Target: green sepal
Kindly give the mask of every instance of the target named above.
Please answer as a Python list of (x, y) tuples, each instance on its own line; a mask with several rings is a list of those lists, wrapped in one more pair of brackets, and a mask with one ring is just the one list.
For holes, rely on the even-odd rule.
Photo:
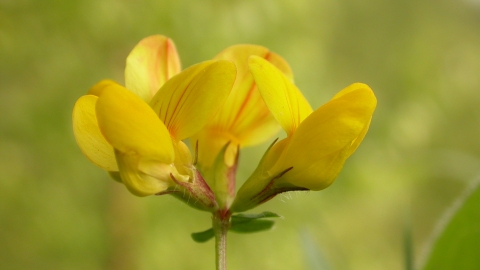
[(198, 243), (202, 243), (206, 242), (212, 238), (214, 237), (214, 233), (213, 228), (211, 228), (209, 229), (201, 232), (193, 233), (191, 235), (192, 239), (196, 242)]
[(277, 218), (282, 216), (275, 213), (266, 211), (258, 214), (239, 214), (231, 216), (231, 224), (230, 231), (241, 233), (251, 233), (263, 231), (268, 230), (272, 228), (275, 222), (271, 220), (265, 220), (265, 218)]
[(194, 168), (192, 172), (194, 176), (191, 181), (184, 182), (176, 180), (172, 174), (170, 175), (176, 186), (171, 187), (164, 191), (158, 193), (155, 195), (161, 195), (170, 194), (184, 202), (195, 209), (212, 212), (219, 208), (216, 200), (215, 195), (209, 186), (205, 181), (199, 171)]
[(212, 166), (207, 172), (206, 179), (208, 179), (209, 184), (215, 195), (219, 208), (222, 209), (229, 207), (233, 200), (235, 196), (235, 173), (237, 168), (238, 160), (238, 150), (237, 152), (237, 156), (234, 164), (230, 167), (225, 164), (224, 159), (225, 153), (230, 143), (226, 143), (218, 154)]

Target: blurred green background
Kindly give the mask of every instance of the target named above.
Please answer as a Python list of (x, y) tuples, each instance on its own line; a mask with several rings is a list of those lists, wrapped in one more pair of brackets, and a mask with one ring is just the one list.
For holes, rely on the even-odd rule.
[[(419, 264), (436, 223), (444, 211), (480, 172), (480, 94), (480, 0), (369, 1), (297, 0), (187, 1), (65, 0), (0, 0), (0, 269), (214, 269), (214, 241), (203, 244), (194, 243), (188, 234), (209, 228), (211, 219), (207, 213), (199, 212), (169, 196), (136, 198), (87, 160), (76, 146), (71, 127), (71, 112), (75, 101), (100, 79), (110, 78), (122, 83), (126, 56), (137, 42), (150, 34), (163, 34), (172, 38), (176, 44), (184, 67), (211, 58), (227, 46), (240, 43), (250, 43), (262, 45), (281, 55), (291, 64), (297, 84), (315, 109), (340, 90), (355, 81), (369, 84), (377, 95), (378, 105), (369, 133), (361, 146), (349, 160), (337, 181), (325, 191), (295, 193), (279, 196), (256, 210), (271, 210), (284, 216), (272, 231), (251, 235), (229, 234), (228, 253), (229, 269), (329, 269), (404, 269), (403, 233), (406, 227), (412, 227), (415, 264)], [(267, 145), (242, 151), (239, 183), (248, 176)]]

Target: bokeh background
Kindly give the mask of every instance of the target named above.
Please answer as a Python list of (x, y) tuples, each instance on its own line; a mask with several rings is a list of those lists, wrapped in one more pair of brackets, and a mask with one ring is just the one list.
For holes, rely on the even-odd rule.
[[(294, 71), (296, 83), (315, 108), (327, 101), (338, 91), (353, 82), (364, 82), (372, 87), (378, 97), (378, 105), (369, 133), (360, 148), (347, 162), (340, 176), (332, 186), (322, 192), (300, 192), (278, 197), (257, 209), (274, 211), (284, 216), (272, 231), (249, 235), (230, 234), (228, 246), (229, 269), (403, 269), (405, 264), (404, 240), (405, 231), (412, 231), (414, 263), (419, 265), (436, 223), (446, 209), (480, 172), (480, 34), (480, 0), (365, 1), (301, 0), (168, 1), (90, 0), (0, 0), (0, 269), (214, 269), (214, 243), (199, 244), (190, 240), (190, 233), (207, 229), (210, 225), (210, 215), (192, 209), (170, 196), (136, 198), (87, 160), (76, 146), (71, 127), (71, 112), (75, 101), (100, 79), (109, 78), (122, 82), (126, 55), (139, 40), (151, 34), (163, 34), (173, 38), (185, 67), (210, 58), (228, 46), (240, 43), (251, 43), (265, 46), (286, 58)], [(253, 169), (267, 145), (242, 151), (239, 182), (243, 181)]]

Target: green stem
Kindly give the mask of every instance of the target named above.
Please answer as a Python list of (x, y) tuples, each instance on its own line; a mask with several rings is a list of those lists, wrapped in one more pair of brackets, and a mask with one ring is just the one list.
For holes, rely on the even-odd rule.
[(215, 237), (216, 269), (219, 270), (227, 270), (226, 255), (226, 242), (227, 234), (230, 224), (230, 213), (228, 212), (219, 211), (213, 214), (212, 221), (212, 225), (214, 232)]

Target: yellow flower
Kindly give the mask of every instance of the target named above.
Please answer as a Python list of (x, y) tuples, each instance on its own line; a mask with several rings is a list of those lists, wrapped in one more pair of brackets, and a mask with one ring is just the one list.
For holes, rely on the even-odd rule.
[(231, 92), (218, 114), (202, 130), (191, 139), (191, 143), (195, 145), (198, 141), (198, 163), (201, 168), (207, 169), (211, 166), (221, 149), (229, 142), (225, 155), (225, 164), (230, 167), (234, 165), (238, 148), (242, 147), (255, 145), (263, 142), (269, 139), (278, 132), (279, 128), (278, 124), (266, 106), (258, 91), (252, 75), (248, 67), (248, 57), (252, 55), (258, 56), (273, 64), (289, 78), (293, 76), (290, 68), (288, 64), (283, 58), (263, 47), (255, 45), (237, 45), (226, 48), (213, 59), (220, 60), (226, 60), (233, 61), (237, 67), (237, 77), (235, 83)]
[(180, 66), (174, 45), (170, 40), (162, 36), (152, 36), (141, 41), (128, 56), (125, 74), (126, 88), (112, 81), (104, 80), (92, 87), (87, 95), (81, 97), (75, 105), (73, 113), (74, 134), (81, 150), (93, 163), (114, 175), (120, 175), (120, 180), (134, 195), (143, 196), (159, 193), (179, 182), (194, 181), (197, 176), (192, 165), (192, 160), (189, 148), (181, 141), (196, 133), (213, 117), (228, 96), (235, 79), (236, 69), (234, 63), (227, 61), (207, 61), (190, 67), (179, 74)]
[(285, 131), (288, 137), (273, 145), (265, 155), (256, 170), (240, 189), (232, 206), (232, 211), (245, 211), (272, 198), (279, 193), (292, 190), (321, 190), (331, 185), (338, 175), (346, 160), (357, 148), (363, 139), (368, 129), (376, 104), (376, 99), (372, 91), (367, 85), (359, 83), (352, 84), (338, 93), (328, 102), (313, 112), (311, 107), (296, 86), (275, 67), (260, 57), (252, 56), (249, 60), (249, 65), (261, 94), (267, 106)]

